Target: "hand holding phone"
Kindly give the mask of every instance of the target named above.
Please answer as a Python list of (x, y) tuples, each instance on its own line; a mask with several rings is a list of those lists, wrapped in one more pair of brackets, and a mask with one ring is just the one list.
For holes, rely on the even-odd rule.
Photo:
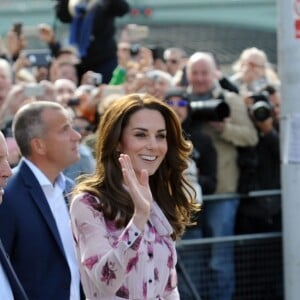
[(88, 80), (88, 84), (95, 86), (98, 86), (102, 84), (102, 75), (101, 73), (97, 73), (91, 72), (88, 77), (87, 82)]

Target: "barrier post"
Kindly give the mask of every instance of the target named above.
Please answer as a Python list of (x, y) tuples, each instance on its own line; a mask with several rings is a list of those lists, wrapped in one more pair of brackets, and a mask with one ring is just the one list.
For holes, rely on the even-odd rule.
[(300, 99), (299, 95), (300, 87), (300, 0), (277, 0), (278, 8), (278, 51), (279, 73), (282, 84), (281, 90), (282, 108), (281, 107), (282, 116), (280, 125), (281, 131), (281, 156), (282, 162), (281, 166), (282, 182), (283, 233), (284, 273), (284, 291), (286, 300), (298, 300), (300, 293), (300, 236), (299, 232), (300, 222)]

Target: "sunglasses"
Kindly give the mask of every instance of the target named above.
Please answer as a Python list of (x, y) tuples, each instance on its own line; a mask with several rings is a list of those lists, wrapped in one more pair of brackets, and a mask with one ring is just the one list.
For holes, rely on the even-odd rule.
[(91, 131), (91, 126), (89, 125), (85, 126), (73, 126), (73, 129), (78, 132), (87, 131)]
[(170, 62), (172, 64), (177, 64), (178, 62), (178, 60), (174, 59), (167, 59), (166, 62)]
[(189, 105), (188, 101), (182, 99), (178, 101), (167, 100), (166, 103), (171, 106), (183, 107), (187, 107)]

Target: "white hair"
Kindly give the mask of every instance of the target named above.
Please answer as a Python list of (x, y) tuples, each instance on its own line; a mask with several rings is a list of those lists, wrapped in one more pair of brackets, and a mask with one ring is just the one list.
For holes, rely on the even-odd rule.
[(167, 82), (171, 86), (173, 84), (173, 80), (172, 76), (168, 73), (164, 71), (155, 69), (153, 70), (151, 70), (146, 73), (146, 77), (149, 79), (153, 80), (157, 80), (161, 79)]
[(259, 49), (255, 47), (250, 47), (252, 48), (247, 48), (242, 51), (238, 60), (233, 65), (233, 69), (235, 72), (239, 72), (241, 69), (243, 62), (244, 62), (250, 58), (253, 58), (257, 63), (258, 64), (266, 68), (270, 66), (268, 60), (266, 53), (262, 50)]
[(190, 56), (187, 62), (187, 70), (189, 70), (193, 64), (199, 61), (204, 61), (208, 63), (212, 71), (216, 71), (217, 70), (217, 66), (214, 58), (212, 54), (208, 52), (196, 52)]

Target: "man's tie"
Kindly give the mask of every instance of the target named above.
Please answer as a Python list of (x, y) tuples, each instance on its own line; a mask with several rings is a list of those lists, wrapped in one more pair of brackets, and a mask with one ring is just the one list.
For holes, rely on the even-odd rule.
[(13, 268), (7, 255), (1, 240), (0, 238), (0, 262), (5, 272), (9, 282), (14, 295), (14, 299), (17, 300), (29, 300), (29, 299), (24, 290)]

